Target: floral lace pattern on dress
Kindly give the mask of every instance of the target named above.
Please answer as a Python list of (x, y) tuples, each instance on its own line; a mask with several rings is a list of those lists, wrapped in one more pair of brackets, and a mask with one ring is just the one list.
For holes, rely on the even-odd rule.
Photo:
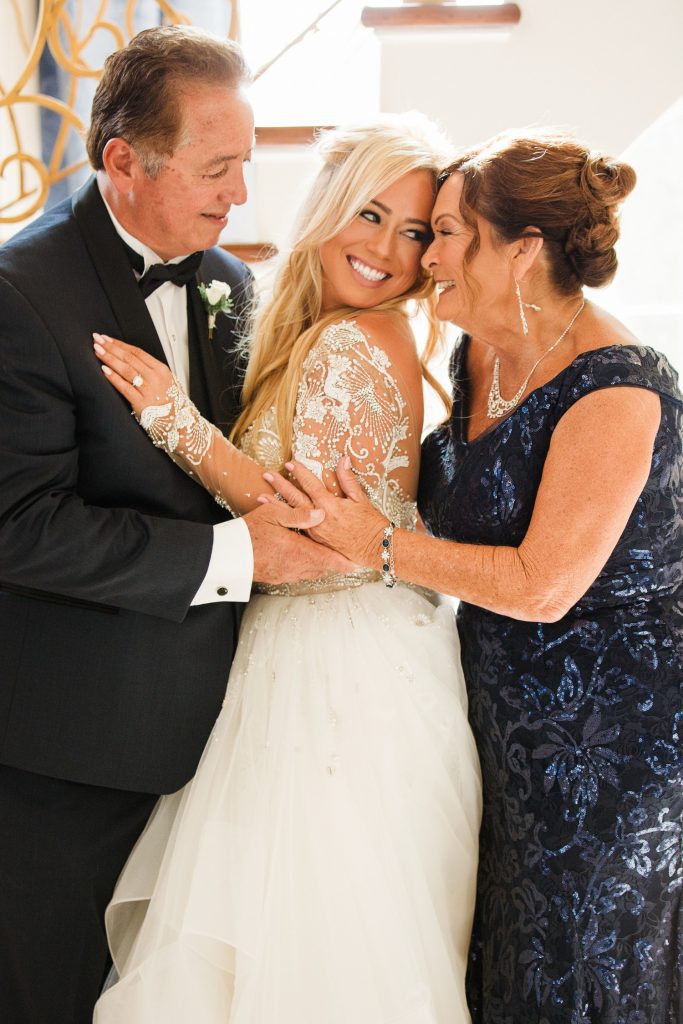
[(284, 453), (282, 443), (277, 431), (274, 408), (270, 408), (259, 420), (251, 425), (239, 441), (239, 446), (242, 452), (254, 461), (268, 468), (280, 468), (284, 460)]
[(293, 456), (322, 480), (329, 473), (328, 486), (335, 485), (333, 475), (340, 458), (350, 456), (357, 477), (373, 504), (398, 526), (414, 530), (416, 519), (416, 505), (406, 492), (401, 470), (408, 470), (419, 453), (418, 441), (411, 429), (410, 407), (396, 380), (388, 354), (370, 340), (355, 323), (344, 321), (327, 328), (305, 362), (303, 379), (300, 384), (293, 430)]
[(141, 413), (139, 421), (155, 446), (164, 449), (172, 458), (183, 440), (182, 458), (194, 466), (198, 466), (207, 454), (211, 441), (212, 427), (201, 415), (184, 390), (177, 378), (173, 375), (173, 382), (165, 394), (171, 401), (162, 405), (144, 407)]
[[(416, 518), (414, 471), (419, 453), (419, 442), (410, 413), (410, 406), (394, 375), (389, 355), (350, 320), (326, 328), (306, 359), (298, 393), (292, 437), (292, 455), (332, 489), (338, 490), (335, 475), (337, 464), (346, 454), (351, 458), (355, 474), (372, 503), (399, 527), (415, 530)], [(283, 450), (276, 431), (274, 411), (270, 409), (243, 437), (241, 447), (245, 454), (264, 465), (282, 464)], [(379, 571), (361, 570), (354, 573), (329, 576), (323, 579), (276, 586), (258, 586), (260, 592), (287, 595), (334, 590), (380, 579)]]

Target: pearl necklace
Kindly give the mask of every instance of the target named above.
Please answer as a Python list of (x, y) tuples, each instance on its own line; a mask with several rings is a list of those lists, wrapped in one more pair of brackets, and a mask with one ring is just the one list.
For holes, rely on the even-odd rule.
[(500, 392), (500, 362), (498, 357), (494, 360), (493, 377), (488, 397), (487, 408), (487, 414), (490, 419), (501, 418), (513, 410), (523, 395), (533, 374), (543, 359), (553, 351), (567, 335), (585, 306), (585, 301), (583, 300), (568, 325), (557, 339), (540, 357), (536, 362), (512, 399), (508, 400), (503, 399)]

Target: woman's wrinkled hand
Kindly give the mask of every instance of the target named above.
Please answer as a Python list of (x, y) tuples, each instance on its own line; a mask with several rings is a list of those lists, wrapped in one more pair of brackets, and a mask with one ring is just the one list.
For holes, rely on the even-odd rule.
[[(308, 531), (312, 538), (343, 554), (356, 565), (379, 570), (381, 563), (381, 540), (388, 521), (371, 503), (352, 472), (350, 460), (346, 456), (337, 464), (336, 475), (345, 498), (340, 498), (331, 493), (317, 477), (299, 462), (287, 462), (286, 467), (294, 482), (273, 471), (264, 474), (264, 478), (293, 508), (304, 509), (314, 507), (325, 511), (325, 518), (321, 524)], [(268, 502), (276, 500), (273, 496), (259, 496), (259, 502)]]
[(112, 385), (130, 404), (135, 415), (139, 419), (143, 409), (149, 406), (163, 404), (168, 401), (167, 392), (173, 381), (172, 373), (167, 365), (141, 349), (105, 335), (93, 332), (94, 350), (101, 362), (103, 372)]

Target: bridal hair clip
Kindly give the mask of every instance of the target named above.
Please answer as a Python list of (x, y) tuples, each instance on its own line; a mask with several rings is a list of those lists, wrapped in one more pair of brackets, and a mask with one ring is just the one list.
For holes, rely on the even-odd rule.
[(381, 545), (382, 573), (382, 578), (385, 586), (392, 588), (397, 581), (395, 573), (395, 568), (393, 542), (393, 536), (395, 528), (395, 522), (390, 522), (388, 526), (384, 529)]
[(232, 311), (233, 303), (230, 297), (231, 289), (227, 283), (213, 279), (208, 286), (201, 282), (198, 287), (208, 319), (208, 338), (212, 339), (218, 313), (228, 314)]

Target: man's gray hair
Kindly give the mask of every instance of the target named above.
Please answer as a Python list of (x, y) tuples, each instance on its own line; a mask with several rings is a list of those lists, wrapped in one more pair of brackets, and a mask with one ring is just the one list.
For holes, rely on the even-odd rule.
[(250, 72), (239, 45), (233, 41), (213, 36), (188, 26), (168, 26), (141, 31), (125, 47), (108, 56), (93, 100), (91, 120), (86, 139), (88, 156), (95, 171), (103, 168), (103, 153), (108, 140), (118, 137), (125, 139), (136, 151), (145, 172), (155, 178), (183, 140), (183, 87), (218, 85), (237, 90), (250, 82)]

